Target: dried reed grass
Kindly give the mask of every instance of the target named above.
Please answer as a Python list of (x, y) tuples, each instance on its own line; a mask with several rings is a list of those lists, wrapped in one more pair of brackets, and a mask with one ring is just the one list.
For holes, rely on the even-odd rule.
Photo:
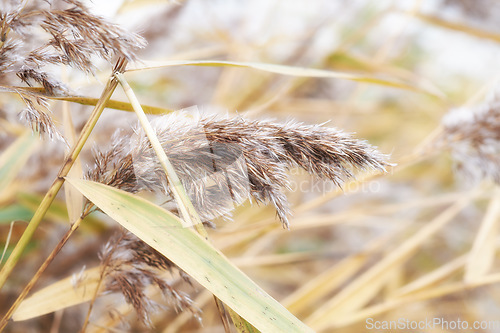
[[(406, 154), (436, 125), (441, 124), (444, 134), (432, 145), (433, 159), (422, 162), (421, 156), (411, 155), (410, 168), (395, 169), (395, 177), (375, 181), (381, 187), (373, 194), (352, 179), (356, 170), (384, 171), (389, 165), (387, 158), (367, 143), (339, 130), (318, 125), (306, 125), (298, 121), (278, 122), (230, 116), (191, 118), (182, 113), (159, 117), (153, 123), (157, 134), (196, 207), (206, 222), (230, 215), (236, 202), (270, 203), (284, 227), (291, 226), (290, 232), (279, 232), (279, 224), (272, 226), (266, 210), (242, 205), (237, 208), (232, 225), (221, 223), (211, 237), (224, 253), (245, 263), (245, 269), (302, 319), (308, 318), (315, 329), (326, 332), (336, 329), (346, 333), (366, 330), (366, 317), (389, 321), (403, 317), (416, 321), (426, 317), (462, 317), (471, 321), (498, 317), (498, 310), (488, 305), (498, 296), (494, 236), (498, 214), (488, 180), (500, 181), (498, 130), (499, 101), (495, 95), (476, 107), (453, 108), (442, 120), (443, 102), (381, 89), (376, 91), (364, 86), (320, 81), (266, 78), (233, 68), (210, 71), (197, 67), (193, 72), (172, 70), (166, 83), (163, 70), (142, 79), (142, 92), (160, 92), (157, 103), (179, 107), (215, 100), (229, 108), (267, 110), (270, 116), (296, 118), (321, 123), (334, 117), (336, 126), (355, 130), (397, 156)], [(0, 3), (0, 92), (14, 95), (27, 105), (22, 117), (36, 131), (53, 138), (64, 138), (57, 128), (53, 107), (39, 93), (64, 96), (72, 92), (52, 69), (66, 65), (91, 76), (98, 72), (94, 63), (99, 57), (110, 63), (118, 56), (134, 61), (145, 40), (90, 12), (82, 1), (7, 1)], [(366, 18), (354, 4), (342, 3), (342, 17), (350, 17), (339, 36), (342, 52), (316, 46), (314, 38), (303, 38), (288, 49), (278, 42), (284, 37), (267, 24), (265, 32), (245, 31), (244, 16), (238, 16), (241, 24), (235, 24), (231, 9), (202, 16), (226, 20), (216, 29), (196, 32), (195, 18), (189, 22), (192, 6), (169, 4), (159, 17), (165, 19), (145, 29), (148, 41), (159, 48), (146, 50), (153, 58), (157, 49), (184, 54), (186, 45), (176, 39), (173, 31), (189, 25), (189, 55), (197, 58), (210, 46), (214, 55), (237, 61), (275, 60), (276, 48), (298, 56), (287, 58), (291, 64), (347, 62), (353, 70), (421, 72), (420, 44), (402, 30), (387, 38), (377, 34), (389, 11), (375, 10)], [(196, 331), (199, 323), (189, 323), (187, 318), (203, 316), (204, 330), (221, 328), (212, 304), (195, 303), (162, 273), (171, 270), (186, 278), (178, 268), (134, 236), (120, 231), (104, 246), (99, 242), (104, 291), (121, 293), (137, 314), (137, 324), (122, 312), (120, 318), (131, 329), (142, 330), (144, 324), (169, 331)], [(130, 192), (152, 191), (171, 198), (165, 177), (142, 130), (116, 132), (107, 146), (98, 140), (86, 177)], [(476, 23), (494, 24), (496, 15), (490, 0), (472, 3), (468, 1), (442, 1), (443, 6), (461, 9), (463, 25), (444, 20), (423, 20), (427, 24), (445, 27), (475, 37), (498, 41), (498, 35), (475, 29)], [(45, 283), (62, 278), (74, 266), (95, 261), (95, 244), (89, 247), (89, 239), (102, 239), (102, 217), (90, 216), (99, 222), (99, 233), (74, 233), (68, 250), (57, 257), (74, 265), (47, 271)], [(296, 167), (345, 189), (347, 195), (330, 202), (311, 193), (287, 193)], [(2, 313), (20, 288), (16, 283), (41, 259), (39, 248), (20, 260), (16, 274), (2, 290)], [(447, 161), (438, 154), (443, 147), (450, 149), (460, 179), (457, 183), (484, 181), (481, 196), (473, 197), (469, 191), (448, 193), (453, 186)], [(31, 190), (30, 182), (13, 183), (0, 195), (1, 213), (28, 206), (18, 195), (21, 188)], [(17, 106), (6, 98), (0, 103), (0, 127), (7, 141), (19, 130), (10, 123)], [(7, 332), (54, 327), (57, 331), (57, 317), (46, 316), (29, 322), (8, 323)], [(73, 331), (81, 328), (81, 308), (64, 315), (58, 331)], [(153, 314), (163, 309), (145, 289), (151, 284), (174, 310), (188, 310), (181, 314), (164, 311), (159, 321)], [(87, 328), (93, 332), (119, 327), (114, 318), (95, 311), (95, 323)], [(318, 25), (322, 15), (315, 16), (306, 36), (333, 35), (327, 25)], [(40, 237), (57, 235), (58, 223), (46, 223)], [(445, 87), (447, 104), (464, 102)], [(481, 85), (472, 79), (463, 84), (464, 96), (471, 92), (464, 87)], [(447, 87), (439, 73), (432, 73), (439, 86)], [(433, 220), (447, 227), (427, 233), (433, 226)], [(306, 85), (319, 88), (306, 92), (299, 90)], [(48, 222), (56, 220), (54, 211), (45, 217)], [(301, 256), (304, 249), (321, 255)], [(284, 10), (281, 16), (270, 14), (273, 21), (287, 15)], [(14, 229), (12, 239), (19, 237), (19, 225)], [(292, 206), (303, 207), (295, 210), (295, 221), (291, 218)], [(103, 123), (103, 133), (113, 127)], [(254, 11), (251, 18), (266, 16)], [(224, 26), (235, 27), (234, 31), (224, 31)], [(323, 7), (319, 12), (335, 15)], [(356, 26), (355, 33), (342, 35)], [(328, 315), (328, 307), (339, 311)], [(482, 212), (487, 199), (488, 212)]]
[(121, 57), (131, 61), (137, 60), (136, 51), (145, 46), (145, 40), (138, 35), (129, 32), (99, 16), (93, 14), (83, 2), (77, 0), (45, 1), (35, 1), (5, 1), (0, 6), (1, 37), (0, 60), (0, 82), (3, 88), (16, 91), (27, 106), (23, 113), (23, 119), (30, 123), (33, 129), (47, 134), (51, 137), (62, 138), (56, 128), (44, 97), (35, 97), (14, 88), (17, 83), (12, 74), (16, 75), (19, 80), (31, 87), (34, 83), (40, 85), (48, 95), (65, 95), (69, 93), (69, 88), (44, 68), (50, 65), (66, 65), (80, 70), (86, 73), (95, 73), (95, 58), (99, 57), (111, 63), (117, 58)]
[[(260, 202), (268, 202), (274, 205), (277, 215), (285, 228), (289, 227), (288, 215), (292, 214), (284, 191), (289, 187), (290, 179), (286, 171), (297, 166), (318, 177), (329, 180), (340, 187), (344, 181), (353, 177), (352, 169), (369, 169), (383, 172), (388, 165), (387, 156), (380, 153), (366, 142), (336, 129), (315, 125), (307, 125), (292, 121), (282, 124), (266, 121), (248, 120), (240, 117), (232, 118), (208, 117), (192, 120), (188, 113), (180, 112), (158, 118), (152, 123), (160, 141), (188, 193), (192, 198), (197, 209), (205, 220), (218, 216), (226, 216), (229, 212), (220, 195), (220, 189), (228, 185), (230, 198), (238, 205), (248, 198)], [(167, 181), (163, 171), (151, 150), (150, 144), (143, 132), (137, 130), (138, 137), (132, 148), (128, 137), (119, 131), (114, 135), (110, 149), (105, 152), (95, 151), (95, 167), (88, 173), (87, 178), (135, 193), (142, 190), (168, 194)], [(209, 178), (215, 185), (207, 187), (205, 178)], [(238, 164), (240, 156), (244, 161)]]

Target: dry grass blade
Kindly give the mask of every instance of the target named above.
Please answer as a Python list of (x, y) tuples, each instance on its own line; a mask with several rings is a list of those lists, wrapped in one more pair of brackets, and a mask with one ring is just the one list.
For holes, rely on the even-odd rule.
[[(84, 105), (95, 106), (98, 102), (100, 98), (96, 98), (84, 96), (62, 95), (49, 95), (44, 88), (30, 87), (8, 87), (0, 85), (0, 92), (19, 92), (26, 95), (31, 95), (35, 97), (44, 98), (50, 100), (57, 100), (70, 102)], [(108, 108), (125, 111), (132, 112), (134, 111), (131, 103), (111, 99), (107, 101), (105, 108)], [(174, 112), (174, 110), (167, 108), (141, 104), (141, 106), (146, 114), (161, 115)]]
[(497, 248), (497, 239), (500, 221), (500, 191), (498, 188), (491, 199), (486, 212), (475, 239), (467, 260), (464, 279), (467, 282), (472, 282), (480, 278), (490, 272), (494, 265), (495, 256)]
[(408, 304), (412, 304), (423, 301), (438, 298), (465, 291), (482, 286), (499, 283), (500, 281), (500, 274), (496, 274), (492, 275), (484, 276), (482, 278), (474, 282), (467, 283), (463, 282), (452, 283), (442, 286), (426, 289), (416, 293), (404, 297), (387, 300), (386, 302), (374, 305), (353, 313), (337, 320), (322, 328), (322, 331), (327, 332), (332, 329), (340, 329), (346, 326), (366, 320), (366, 318), (372, 318), (385, 312), (396, 309)]
[[(72, 185), (65, 184), (65, 195), (69, 220), (70, 221), (75, 221), (79, 218), (81, 213), (83, 209), (83, 196), (75, 189), (70, 186)], [(65, 135), (70, 145), (74, 145), (77, 139), (77, 135), (71, 118), (70, 107), (68, 103), (64, 102), (63, 107), (64, 123)], [(80, 158), (78, 157), (74, 165), (67, 175), (77, 178), (81, 178), (83, 175), (83, 171)]]
[(475, 37), (483, 38), (491, 40), (496, 42), (500, 42), (500, 34), (490, 31), (482, 30), (469, 25), (464, 24), (456, 22), (452, 22), (444, 20), (436, 16), (423, 14), (421, 13), (410, 12), (408, 14), (417, 18), (423, 21), (437, 26), (455, 31), (465, 33)]
[(333, 290), (347, 281), (366, 264), (367, 258), (364, 254), (359, 254), (345, 259), (326, 272), (310, 281), (302, 287), (286, 298), (282, 302), (289, 310), (299, 314), (306, 310), (310, 310), (317, 301), (326, 295), (328, 291)]
[[(99, 99), (95, 98), (80, 96), (69, 96), (65, 97), (61, 96), (62, 97), (48, 97), (49, 99), (66, 101), (80, 104), (85, 105), (95, 106)], [(131, 103), (124, 102), (110, 99), (106, 104), (105, 108), (108, 108), (125, 111), (132, 112), (134, 111)], [(145, 113), (155, 115), (162, 115), (174, 112), (174, 110), (168, 108), (152, 106), (148, 105), (140, 104)]]
[(164, 255), (235, 311), (258, 329), (262, 331), (271, 331), (282, 330), (292, 332), (310, 332), (311, 330), (296, 318), (226, 259), (219, 251), (214, 248), (203, 238), (190, 229), (184, 228), (178, 218), (171, 213), (143, 199), (126, 192), (101, 184), (83, 180), (67, 179), (90, 200), (111, 217), (156, 250)]
[(62, 309), (75, 305), (90, 301), (94, 295), (99, 283), (101, 277), (100, 270), (98, 267), (83, 271), (79, 274), (66, 278), (38, 291), (28, 298), (23, 301), (12, 317), (14, 321), (19, 321), (37, 317)]
[(170, 61), (146, 62), (145, 65), (139, 65), (135, 67), (130, 67), (127, 71), (137, 71), (177, 66), (207, 66), (218, 67), (223, 66), (249, 68), (271, 73), (290, 76), (316, 78), (330, 78), (350, 80), (360, 82), (381, 85), (414, 91), (431, 95), (435, 97), (443, 97), (442, 93), (434, 88), (428, 91), (429, 87), (419, 87), (413, 84), (396, 80), (391, 78), (387, 79), (373, 76), (362, 75), (331, 71), (322, 69), (298, 67), (264, 63), (250, 62), (243, 62), (216, 60), (172, 60)]
[(463, 255), (453, 260), (433, 271), (411, 282), (397, 290), (394, 295), (395, 298), (399, 297), (403, 297), (407, 295), (427, 289), (447, 279), (452, 275), (457, 273), (461, 269), (466, 265), (467, 256)]
[(447, 209), (430, 222), (413, 236), (401, 244), (399, 248), (394, 250), (373, 267), (352, 282), (338, 294), (320, 309), (307, 318), (306, 322), (316, 329), (320, 330), (332, 325), (348, 313), (358, 309), (368, 302), (376, 292), (378, 292), (392, 272), (391, 269), (402, 264), (427, 240), (447, 224), (451, 222), (456, 215), (466, 206), (470, 203), (475, 193), (471, 193), (469, 196), (459, 199), (456, 203)]
[(27, 132), (21, 136), (3, 152), (0, 158), (0, 193), (10, 184), (27, 161), (30, 155), (36, 147), (38, 143), (38, 139), (36, 135)]
[(328, 270), (311, 280), (286, 298), (282, 302), (290, 311), (301, 314), (314, 308), (314, 304), (318, 304), (321, 299), (328, 295), (350, 279), (365, 265), (366, 265), (371, 253), (379, 251), (382, 246), (391, 238), (392, 234), (375, 240), (369, 244), (360, 252), (344, 259)]

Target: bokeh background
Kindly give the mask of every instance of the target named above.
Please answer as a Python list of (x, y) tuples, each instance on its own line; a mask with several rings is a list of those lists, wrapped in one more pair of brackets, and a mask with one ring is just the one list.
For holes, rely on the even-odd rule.
[[(318, 180), (294, 169), (292, 190), (287, 194), (293, 209), (290, 230), (283, 230), (271, 206), (243, 204), (235, 209), (232, 221), (218, 220), (210, 235), (212, 242), (250, 277), (312, 328), (321, 332), (390, 332), (369, 327), (370, 322), (416, 322), (439, 319), (452, 324), (425, 326), (420, 332), (461, 332), (453, 324), (459, 320), (467, 322), (470, 330), (476, 320), (484, 326), (474, 332), (500, 332), (499, 275), (497, 254), (500, 195), (494, 177), (474, 177), (460, 171), (466, 162), (455, 159), (457, 146), (467, 138), (451, 130), (447, 124), (461, 119), (455, 108), (471, 114), (494, 104), (500, 70), (500, 3), (490, 0), (343, 1), (339, 0), (205, 1), (89, 1), (96, 12), (146, 38), (148, 45), (139, 55), (145, 61), (211, 59), (279, 64), (352, 73), (404, 82), (414, 89), (401, 89), (375, 83), (333, 79), (301, 78), (279, 75), (248, 68), (181, 66), (130, 72), (126, 76), (141, 103), (177, 110), (195, 106), (202, 112), (283, 121), (293, 119), (309, 124), (320, 123), (350, 132), (378, 147), (395, 165), (385, 174), (360, 173), (340, 190), (328, 182)], [(1, 229), (3, 243), (11, 220), (26, 220), (53, 179), (63, 158), (64, 146), (48, 139), (21, 175), (14, 188), (1, 195), (2, 213), (15, 206), (26, 215), (3, 215)], [(97, 253), (116, 226), (100, 214), (95, 216), (87, 228), (82, 228), (40, 282), (40, 287), (99, 263)], [(182, 286), (179, 278), (175, 278), (203, 311), (203, 327), (189, 316), (168, 309), (159, 311), (154, 321), (157, 332), (223, 332), (212, 297), (201, 286)], [(11, 286), (13, 292), (25, 283), (66, 229), (64, 214), (56, 211), (38, 234)], [(113, 327), (119, 331), (149, 331), (132, 320), (126, 326), (118, 318), (135, 316), (118, 295), (99, 298), (89, 331), (106, 331), (100, 327)], [(55, 315), (49, 315), (18, 324), (28, 331), (46, 331), (58, 317), (60, 332), (73, 332), (86, 313), (77, 307)], [(93, 79), (76, 72), (60, 73), (78, 94), (97, 97), (111, 70), (104, 62)], [(129, 126), (135, 122), (134, 114), (106, 109), (91, 141), (104, 147), (116, 128)], [(80, 128), (92, 110), (89, 106), (72, 105), (73, 120)], [(498, 153), (498, 138), (492, 136), (488, 142), (493, 155)], [(498, 128), (499, 114), (493, 107), (492, 133)], [(390, 329), (391, 333), (416, 331), (406, 326)], [(25, 225), (15, 224), (13, 238), (20, 236)], [(7, 98), (1, 108), (16, 110)], [(127, 100), (119, 88), (113, 98)], [(5, 130), (3, 148), (12, 140)], [(54, 103), (54, 112), (58, 116), (61, 107)], [(64, 212), (64, 196), (58, 202)], [(13, 116), (3, 116), (15, 125)], [(111, 308), (120, 315), (109, 316)], [(472, 119), (462, 126), (474, 126)]]

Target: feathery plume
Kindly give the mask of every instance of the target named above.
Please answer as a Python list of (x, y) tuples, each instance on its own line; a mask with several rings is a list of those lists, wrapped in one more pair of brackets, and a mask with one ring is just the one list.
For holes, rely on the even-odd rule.
[(49, 108), (48, 101), (44, 98), (16, 89), (16, 91), (27, 107), (20, 114), (21, 119), (31, 125), (33, 131), (35, 131), (41, 134), (46, 134), (51, 139), (56, 138), (60, 140), (66, 141), (55, 125), (51, 117), (52, 114)]
[[(4, 1), (0, 3), (0, 84), (5, 83), (4, 87), (14, 89), (16, 79), (29, 86), (36, 85), (43, 87), (46, 94), (53, 95), (67, 95), (70, 89), (48, 71), (44, 69), (47, 65), (67, 65), (87, 73), (94, 73), (96, 68), (93, 59), (99, 57), (111, 63), (115, 57), (122, 57), (132, 61), (137, 59), (136, 52), (145, 46), (145, 40), (136, 34), (130, 33), (116, 25), (108, 22), (102, 17), (92, 14), (89, 9), (79, 0), (45, 1), (33, 0), (31, 1)], [(51, 116), (46, 103), (34, 103), (31, 97), (21, 96), (27, 107), (23, 117), (31, 122), (32, 128), (44, 129), (55, 128)]]
[[(369, 169), (384, 171), (389, 164), (385, 155), (378, 153), (374, 147), (339, 130), (317, 125), (306, 125), (291, 121), (285, 124), (279, 124), (269, 121), (243, 119), (239, 117), (231, 118), (205, 117), (194, 119), (184, 112), (180, 112), (156, 118), (152, 123), (159, 139), (202, 219), (210, 219), (216, 216), (228, 216), (231, 206), (224, 201), (228, 199), (238, 204), (247, 199), (272, 203), (284, 227), (289, 228), (288, 218), (291, 212), (284, 190), (291, 186), (287, 170), (294, 167), (300, 167), (315, 176), (331, 180), (340, 187), (345, 180), (353, 177), (352, 169)], [(88, 172), (88, 179), (114, 185), (107, 175), (120, 172), (132, 175), (122, 187), (133, 192), (144, 190), (168, 194), (168, 185), (164, 172), (151, 149), (149, 142), (142, 130), (137, 130), (137, 137), (129, 150), (124, 147), (125, 142), (116, 135), (112, 148), (107, 153), (96, 152), (96, 167)], [(115, 166), (135, 169), (111, 171)]]
[(122, 293), (127, 303), (132, 305), (142, 323), (149, 327), (153, 326), (149, 315), (161, 308), (160, 305), (147, 296), (145, 289), (150, 285), (156, 286), (168, 302), (178, 311), (190, 311), (196, 319), (200, 320), (201, 310), (196, 307), (188, 295), (175, 289), (161, 274), (167, 269), (172, 273), (174, 269), (178, 270), (184, 280), (191, 284), (189, 277), (174, 264), (155, 250), (132, 234), (121, 229), (113, 239), (104, 246), (100, 254), (100, 258), (104, 271), (103, 275), (105, 286), (105, 291)]
[(450, 110), (443, 118), (442, 122), (445, 130), (444, 133), (443, 141), (451, 150), (457, 171), (468, 181), (475, 183), (485, 178), (489, 178), (500, 184), (500, 96), (498, 91), (489, 96), (484, 103), (472, 108), (467, 108), (463, 107)]

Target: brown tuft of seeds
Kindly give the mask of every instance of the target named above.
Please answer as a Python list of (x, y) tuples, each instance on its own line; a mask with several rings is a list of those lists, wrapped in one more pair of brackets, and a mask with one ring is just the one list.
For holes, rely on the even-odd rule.
[(150, 314), (162, 307), (151, 299), (146, 292), (146, 286), (153, 285), (157, 287), (170, 305), (174, 307), (176, 311), (190, 311), (196, 319), (200, 320), (201, 310), (195, 306), (189, 296), (173, 287), (162, 275), (166, 269), (172, 272), (175, 268), (180, 274), (183, 279), (191, 284), (186, 274), (162, 255), (129, 232), (121, 230), (105, 245), (100, 254), (100, 258), (103, 269), (103, 277), (106, 291), (121, 293), (129, 304), (133, 306), (141, 322), (147, 326), (152, 327)]
[[(7, 0), (0, 3), (0, 86), (12, 90), (17, 88), (13, 85), (17, 78), (20, 84), (41, 86), (47, 95), (63, 95), (69, 92), (68, 88), (44, 68), (48, 65), (67, 65), (89, 74), (95, 72), (94, 58), (99, 57), (111, 63), (114, 58), (121, 57), (130, 61), (137, 60), (136, 52), (147, 44), (143, 38), (127, 31), (99, 16), (93, 14), (80, 0), (51, 0), (11, 1)], [(31, 126), (41, 131), (50, 130), (49, 136), (53, 137), (54, 124), (43, 103), (29, 103), (32, 99), (21, 96), (27, 107), (24, 118), (32, 122)]]
[[(260, 120), (250, 120), (239, 117), (230, 118), (206, 117), (192, 119), (184, 111), (156, 118), (153, 123), (156, 133), (187, 192), (190, 196), (202, 219), (209, 220), (216, 216), (227, 216), (234, 205), (247, 199), (272, 203), (284, 227), (289, 228), (288, 218), (291, 212), (284, 190), (291, 185), (286, 171), (298, 166), (315, 176), (332, 181), (340, 187), (345, 180), (353, 177), (352, 169), (371, 169), (383, 172), (389, 164), (386, 157), (367, 143), (337, 129), (316, 125), (307, 125), (291, 121), (283, 124)], [(135, 140), (127, 143), (122, 135), (115, 135), (111, 149), (106, 152), (95, 151), (95, 167), (86, 175), (89, 179), (134, 192), (145, 190), (169, 195), (168, 185), (164, 172), (152, 151), (149, 141), (142, 130), (137, 130)], [(115, 178), (116, 174), (128, 175), (119, 185)]]
[(470, 108), (463, 107), (450, 110), (443, 118), (444, 135), (442, 143), (450, 147), (457, 171), (467, 180), (472, 183), (476, 183), (482, 179), (489, 178), (500, 185), (500, 93), (496, 92), (487, 98), (485, 102), (475, 107)]

